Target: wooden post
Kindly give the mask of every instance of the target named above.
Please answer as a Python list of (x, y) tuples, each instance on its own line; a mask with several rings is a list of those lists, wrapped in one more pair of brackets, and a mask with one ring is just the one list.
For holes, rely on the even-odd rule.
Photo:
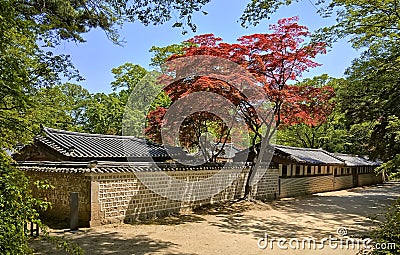
[(79, 201), (78, 192), (71, 192), (70, 195), (70, 230), (78, 230), (79, 226), (79, 207), (78, 209)]

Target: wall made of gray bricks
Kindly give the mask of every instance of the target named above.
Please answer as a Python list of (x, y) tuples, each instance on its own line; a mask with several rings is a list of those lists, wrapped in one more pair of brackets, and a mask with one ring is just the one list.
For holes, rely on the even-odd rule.
[[(203, 205), (235, 200), (243, 196), (246, 177), (248, 174), (249, 168), (244, 168), (234, 181), (224, 189), (210, 197), (197, 200), (194, 194), (189, 194), (177, 188), (168, 186), (168, 180), (165, 173), (174, 178), (194, 182), (214, 176), (219, 170), (176, 171), (170, 172), (144, 172), (140, 174), (140, 181), (134, 173), (122, 174), (94, 174), (91, 176), (92, 180), (92, 216), (91, 225), (125, 222), (133, 222), (138, 220), (180, 212), (185, 210)], [(259, 199), (276, 199), (278, 190), (278, 169), (268, 169), (266, 174), (262, 177), (258, 184), (251, 190), (251, 195)], [(170, 196), (180, 195), (184, 201), (167, 198), (155, 193), (146, 187), (141, 181), (144, 177), (146, 183), (153, 182), (160, 185), (166, 185), (166, 189)], [(217, 178), (207, 186), (202, 186), (202, 190), (197, 190), (198, 194), (206, 193), (214, 187), (218, 183), (224, 182), (222, 174), (220, 179)], [(225, 169), (225, 174), (230, 174), (229, 171), (235, 174), (235, 170)]]
[[(70, 217), (70, 192), (78, 192), (79, 202), (79, 222), (80, 226), (89, 226), (91, 208), (90, 207), (91, 202), (90, 197), (90, 177), (85, 176), (84, 174), (62, 173), (46, 172), (26, 171), (25, 173), (30, 179), (32, 191), (34, 196), (45, 200), (51, 202), (52, 206), (45, 212), (43, 214), (47, 219), (55, 222), (57, 221), (68, 222)], [(52, 189), (38, 189), (33, 183), (38, 180), (43, 181), (47, 181), (55, 187)]]
[(345, 175), (343, 176), (335, 176), (334, 179), (334, 183), (333, 190), (337, 190), (344, 189), (352, 188), (353, 186), (353, 176), (351, 175)]
[(381, 174), (370, 173), (360, 174), (362, 173), (358, 174), (358, 185), (361, 186), (365, 186), (372, 185), (380, 183), (383, 183), (383, 179)]
[(297, 196), (329, 191), (344, 189), (353, 187), (353, 180), (351, 175), (340, 176), (326, 175), (321, 176), (315, 176), (295, 178), (280, 178), (280, 192), (279, 197), (288, 197)]
[(270, 200), (277, 199), (279, 194), (278, 194), (279, 169), (275, 169), (269, 168), (257, 183), (257, 184), (253, 186), (251, 190), (251, 194), (252, 198), (260, 200)]
[[(70, 192), (79, 192), (79, 217), (81, 226), (135, 221), (180, 212), (203, 205), (235, 200), (244, 196), (245, 183), (249, 172), (249, 167), (240, 170), (234, 169), (224, 169), (224, 174), (215, 179), (215, 174), (221, 170), (216, 168), (208, 169), (169, 171), (146, 171), (139, 173), (92, 173), (88, 174), (26, 171), (32, 182), (39, 180), (47, 180), (56, 188), (51, 190), (39, 190), (33, 187), (34, 195), (45, 199), (53, 204), (52, 208), (45, 213), (56, 220), (68, 220), (70, 211)], [(334, 176), (330, 175), (295, 177), (279, 177), (279, 169), (267, 169), (257, 184), (251, 187), (250, 196), (255, 199), (262, 200), (270, 200), (279, 198), (304, 195), (353, 187), (353, 175)], [(190, 193), (185, 189), (179, 189), (169, 182), (166, 174), (178, 180), (186, 180), (194, 185), (202, 180), (208, 180), (211, 176), (213, 181), (204, 186), (199, 186), (195, 193)], [(382, 177), (370, 172), (363, 174), (358, 174), (358, 186), (382, 183)], [(226, 182), (226, 176), (233, 176), (234, 181), (218, 192), (209, 197), (199, 198), (200, 194), (207, 193), (219, 184)], [(148, 183), (164, 188), (168, 194), (183, 199), (173, 199), (162, 196), (152, 191), (142, 183), (143, 177), (148, 185)]]
[(333, 175), (326, 175), (324, 176), (312, 176), (308, 177), (288, 178), (280, 178), (280, 188), (279, 197), (284, 198), (282, 197), (287, 197), (298, 196), (333, 190)]
[[(329, 191), (352, 188), (353, 186), (353, 176), (351, 175), (336, 176), (330, 175), (325, 175), (323, 176), (312, 176), (308, 177), (288, 178), (284, 178), (280, 177), (279, 184), (279, 197), (289, 197), (298, 196), (316, 193), (321, 192)], [(371, 185), (383, 182), (381, 175), (377, 175), (372, 173), (368, 173), (366, 174), (358, 174), (358, 186), (362, 186)]]

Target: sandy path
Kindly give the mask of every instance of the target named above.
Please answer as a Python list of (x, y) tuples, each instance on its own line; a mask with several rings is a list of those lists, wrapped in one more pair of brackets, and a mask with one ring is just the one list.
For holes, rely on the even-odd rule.
[[(319, 242), (321, 238), (340, 237), (336, 232), (337, 228), (345, 226), (350, 236), (360, 236), (371, 227), (372, 223), (367, 217), (383, 212), (385, 206), (394, 201), (400, 194), (400, 183), (389, 183), (384, 185), (331, 192), (321, 193), (306, 197), (286, 199), (265, 204), (243, 202), (208, 208), (196, 211), (190, 214), (167, 218), (146, 224), (134, 225), (101, 226), (72, 233), (55, 230), (55, 235), (63, 235), (67, 238), (75, 241), (85, 250), (85, 254), (216, 254), (339, 254), (356, 254), (358, 249), (331, 249), (327, 241), (323, 250), (305, 249), (296, 250), (290, 248), (288, 243), (283, 244), (288, 250), (279, 249), (275, 241), (273, 249), (260, 249), (257, 244), (259, 239), (267, 234), (269, 238), (298, 238), (301, 243), (302, 238), (314, 238)], [(65, 254), (36, 239), (31, 246), (37, 250), (37, 254)], [(333, 247), (340, 245), (336, 242), (332, 242)]]

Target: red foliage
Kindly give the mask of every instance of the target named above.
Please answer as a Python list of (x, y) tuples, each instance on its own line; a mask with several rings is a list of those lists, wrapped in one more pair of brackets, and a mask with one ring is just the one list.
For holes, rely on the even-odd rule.
[[(297, 24), (298, 18), (293, 17), (279, 20), (277, 24), (270, 26), (271, 33), (265, 34), (255, 34), (241, 37), (237, 39), (238, 43), (231, 44), (222, 42), (221, 38), (216, 37), (212, 34), (198, 35), (188, 41), (194, 44), (185, 49), (185, 54), (174, 55), (168, 59), (170, 61), (185, 57), (206, 55), (227, 59), (239, 65), (252, 74), (268, 96), (272, 104), (277, 126), (281, 124), (288, 125), (303, 123), (310, 125), (317, 125), (325, 121), (333, 106), (330, 99), (335, 95), (332, 88), (327, 86), (323, 87), (299, 86), (291, 85), (289, 81), (296, 81), (307, 69), (319, 66), (314, 60), (317, 54), (325, 54), (325, 45), (321, 43), (306, 43), (305, 41), (310, 35), (307, 27)], [(247, 98), (230, 84), (221, 80), (228, 80), (208, 77), (192, 77), (173, 82), (164, 89), (173, 102), (191, 93), (201, 91), (208, 91), (216, 93), (228, 99), (236, 106), (244, 105)], [(157, 109), (149, 115), (149, 124), (148, 133), (151, 134), (150, 130), (156, 131), (151, 125), (161, 128), (164, 110)], [(249, 124), (260, 125), (259, 116), (251, 113), (252, 107), (246, 109), (248, 119), (245, 121)], [(190, 68), (194, 69), (198, 67), (198, 63), (193, 63)], [(239, 79), (236, 74), (226, 74), (232, 76), (232, 79)]]
[(150, 124), (146, 129), (145, 131), (148, 138), (154, 141), (161, 141), (161, 133), (160, 131), (163, 124), (163, 118), (168, 109), (163, 107), (158, 107), (154, 110), (149, 112), (148, 116), (147, 114), (147, 119)]

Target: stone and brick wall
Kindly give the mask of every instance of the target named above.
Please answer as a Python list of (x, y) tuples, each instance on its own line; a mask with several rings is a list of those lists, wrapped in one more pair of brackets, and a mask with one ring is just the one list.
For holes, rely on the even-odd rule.
[[(331, 191), (335, 190), (346, 189), (354, 187), (353, 175), (346, 174), (348, 175), (337, 176), (331, 175), (315, 176), (291, 178), (289, 177), (279, 177), (279, 197), (289, 197), (298, 196), (316, 193), (320, 192)], [(362, 186), (378, 184), (383, 182), (381, 175), (377, 175), (373, 173), (368, 173), (366, 174), (358, 174), (358, 186)]]
[[(177, 171), (158, 171), (128, 172), (119, 172), (117, 168), (110, 172), (95, 173), (88, 171), (77, 171), (70, 169), (47, 168), (42, 166), (23, 168), (30, 178), (32, 183), (37, 180), (46, 180), (56, 188), (48, 190), (38, 190), (32, 185), (33, 191), (35, 196), (43, 198), (52, 203), (52, 208), (44, 215), (57, 221), (68, 222), (70, 215), (70, 192), (79, 192), (79, 212), (80, 226), (92, 226), (102, 224), (124, 222), (132, 222), (138, 220), (180, 212), (203, 205), (233, 200), (243, 197), (245, 184), (249, 171), (249, 167), (239, 168), (225, 168), (222, 175), (215, 175), (222, 170), (220, 166), (194, 170), (190, 168)], [(278, 169), (267, 169), (266, 174), (262, 176), (257, 185), (253, 186), (250, 192), (251, 196), (257, 199), (266, 200), (276, 199), (278, 195)], [(196, 194), (190, 194), (186, 191), (173, 186), (168, 181), (168, 175), (178, 180), (184, 180), (195, 185), (197, 181), (213, 178), (198, 190), (197, 194), (207, 193), (220, 184), (225, 184), (228, 175), (232, 177), (233, 182), (227, 184), (223, 190), (216, 192), (210, 197), (206, 197), (200, 200), (195, 198)], [(155, 193), (143, 184), (141, 180), (145, 180), (147, 184), (151, 184), (166, 188), (170, 195), (183, 198), (183, 200), (167, 198)]]
[[(174, 167), (172, 163), (169, 171), (154, 171), (150, 169), (138, 172), (128, 167), (120, 171), (118, 167), (110, 168), (106, 171), (85, 165), (78, 171), (73, 168), (69, 169), (47, 168), (41, 165), (24, 169), (32, 181), (39, 180), (47, 180), (56, 188), (51, 190), (33, 190), (35, 196), (45, 198), (53, 204), (53, 208), (45, 213), (56, 220), (68, 221), (70, 213), (70, 192), (79, 192), (79, 217), (81, 226), (105, 224), (123, 222), (132, 222), (138, 220), (175, 213), (203, 205), (233, 200), (243, 197), (247, 177), (249, 173), (249, 165), (238, 170), (233, 167), (224, 169), (224, 174), (215, 179), (215, 174), (221, 171), (221, 166), (198, 168), (185, 167), (171, 171)], [(321, 192), (350, 188), (354, 185), (353, 175), (347, 174), (335, 176), (334, 168), (327, 167), (317, 171), (314, 166), (302, 167), (297, 172), (295, 167), (288, 168), (287, 176), (279, 176), (282, 172), (282, 168), (269, 168), (256, 185), (252, 186), (250, 193), (251, 197), (260, 200), (271, 200), (279, 198), (304, 195)], [(179, 188), (167, 179), (168, 175), (177, 180), (184, 180), (194, 185), (202, 180), (213, 179), (197, 189), (197, 193), (189, 193), (187, 189)], [(372, 173), (357, 173), (358, 186), (382, 183), (382, 178)], [(233, 181), (222, 190), (214, 193), (211, 197), (206, 197), (199, 200), (196, 197), (213, 189), (218, 184), (226, 182), (226, 176), (234, 176)], [(168, 194), (182, 199), (175, 199), (167, 198), (156, 193), (143, 184), (141, 180), (146, 180), (146, 184), (153, 184), (165, 190)]]
[(280, 178), (280, 190), (279, 197), (288, 197), (304, 195), (316, 193), (321, 192), (337, 190), (349, 188), (353, 187), (353, 180), (351, 175), (338, 176), (328, 175), (324, 175), (322, 176), (315, 176), (292, 178)]
[(344, 189), (352, 188), (353, 186), (353, 176), (351, 175), (344, 175), (342, 176), (335, 176), (334, 179), (334, 183), (333, 190), (337, 190)]
[(325, 175), (323, 176), (312, 176), (308, 177), (288, 178), (279, 178), (280, 183), (279, 187), (280, 187), (279, 197), (283, 198), (284, 197), (298, 196), (303, 195), (333, 190), (333, 175)]
[(270, 200), (277, 199), (279, 195), (279, 169), (275, 168), (269, 168), (257, 183), (257, 184), (252, 187), (251, 194), (254, 199), (263, 200)]
[[(183, 199), (185, 196), (185, 201), (170, 199), (155, 193), (146, 187), (137, 177), (135, 173), (117, 174), (92, 174), (92, 204), (91, 225), (125, 222), (131, 222), (142, 219), (166, 215), (172, 213), (176, 213), (190, 208), (194, 208), (202, 205), (209, 204), (237, 199), (243, 196), (246, 177), (249, 169), (245, 167), (231, 184), (221, 191), (208, 198), (197, 200), (190, 196), (194, 194), (188, 194), (176, 187), (172, 187), (167, 185), (168, 179), (164, 172), (146, 172), (140, 173), (140, 179), (147, 178), (146, 183), (153, 181), (157, 184), (166, 185), (167, 192), (177, 192)], [(252, 190), (252, 195), (259, 199), (274, 199), (277, 197), (278, 185), (278, 169), (268, 169), (267, 174), (263, 176), (259, 183)], [(169, 175), (177, 179), (183, 179), (191, 182), (212, 177), (220, 170), (214, 170), (180, 171), (168, 172)], [(209, 182), (210, 187), (202, 186), (203, 189), (198, 192), (207, 192), (213, 188), (217, 183)], [(231, 171), (233, 175), (235, 170), (225, 169), (224, 171)], [(215, 179), (214, 182), (220, 182), (224, 180)], [(178, 194), (168, 194), (175, 197)]]
[[(38, 171), (25, 171), (26, 175), (30, 178), (33, 195), (46, 200), (52, 203), (52, 207), (45, 212), (44, 216), (50, 220), (68, 222), (70, 215), (70, 192), (78, 192), (79, 200), (79, 224), (82, 226), (88, 226), (90, 218), (91, 207), (90, 206), (91, 202), (90, 195), (90, 177), (83, 175), (85, 174), (71, 173), (39, 172)], [(50, 184), (54, 186), (54, 189), (46, 189), (48, 190), (38, 189), (33, 183), (38, 180), (47, 180)]]
[(377, 175), (376, 173), (361, 173), (359, 174), (358, 175), (358, 186), (363, 186), (372, 185), (380, 183), (383, 183), (383, 179), (381, 174)]

